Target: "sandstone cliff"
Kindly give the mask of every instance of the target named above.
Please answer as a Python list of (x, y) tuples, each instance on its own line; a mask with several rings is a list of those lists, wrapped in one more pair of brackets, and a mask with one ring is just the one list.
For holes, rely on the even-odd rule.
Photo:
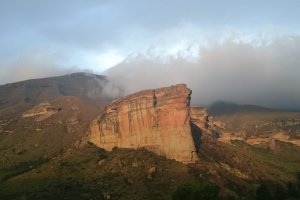
[(200, 139), (217, 139), (219, 136), (219, 131), (217, 130), (223, 130), (225, 126), (225, 124), (224, 123), (219, 121), (215, 121), (212, 116), (210, 116), (206, 108), (195, 107), (191, 107), (190, 109), (191, 113), (191, 127), (193, 131), (194, 139), (200, 132)]
[(142, 91), (114, 101), (110, 104), (106, 106), (104, 113), (92, 122), (91, 127), (91, 142), (104, 149), (110, 150), (114, 147), (135, 148), (144, 147), (160, 155), (164, 155), (168, 158), (175, 159), (182, 162), (187, 163), (195, 162), (198, 158), (196, 154), (196, 150), (192, 135), (190, 123), (190, 100), (191, 90), (187, 88), (185, 84), (179, 84), (174, 86), (151, 90)]

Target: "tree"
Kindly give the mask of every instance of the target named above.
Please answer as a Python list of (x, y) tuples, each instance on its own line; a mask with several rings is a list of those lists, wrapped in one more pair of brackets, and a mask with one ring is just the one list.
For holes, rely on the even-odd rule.
[(264, 184), (262, 184), (257, 188), (256, 193), (256, 199), (259, 200), (271, 200), (273, 199), (266, 185)]
[(300, 190), (299, 185), (295, 184), (297, 183), (290, 182), (287, 184), (288, 192), (289, 196), (296, 198), (300, 197)]
[(188, 183), (178, 187), (176, 191), (173, 194), (172, 199), (175, 200), (219, 200), (223, 199), (217, 194), (219, 193), (218, 189), (214, 186), (207, 184), (192, 184)]

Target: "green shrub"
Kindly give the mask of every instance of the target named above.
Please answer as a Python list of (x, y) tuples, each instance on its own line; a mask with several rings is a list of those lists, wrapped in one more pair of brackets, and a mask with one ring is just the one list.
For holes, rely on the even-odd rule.
[(297, 183), (289, 182), (287, 185), (288, 190), (288, 194), (290, 197), (299, 198), (300, 196), (300, 188), (298, 184)]
[(172, 198), (174, 200), (221, 200), (221, 197), (217, 194), (219, 193), (218, 189), (214, 186), (208, 184), (204, 184), (198, 185), (200, 184), (194, 184), (188, 183), (178, 187), (176, 191), (173, 193)]
[(262, 184), (257, 188), (256, 193), (256, 199), (259, 200), (271, 200), (273, 199), (266, 185), (264, 184)]

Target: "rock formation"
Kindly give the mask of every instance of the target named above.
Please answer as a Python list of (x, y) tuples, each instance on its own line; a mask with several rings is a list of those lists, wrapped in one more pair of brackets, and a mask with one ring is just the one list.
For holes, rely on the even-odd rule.
[(55, 114), (61, 110), (61, 108), (57, 108), (53, 106), (48, 102), (43, 102), (35, 106), (31, 109), (23, 113), (23, 115), (22, 115), (24, 118), (29, 117), (36, 117), (36, 121), (41, 121), (49, 117), (54, 114)]
[(105, 107), (105, 112), (91, 123), (91, 141), (98, 146), (110, 151), (113, 147), (134, 148), (144, 147), (160, 155), (164, 155), (169, 158), (186, 163), (190, 163), (195, 162), (198, 158), (196, 154), (196, 150), (192, 135), (190, 123), (190, 100), (191, 90), (187, 88), (185, 84), (179, 84), (174, 86), (151, 90), (142, 91), (114, 101)]
[[(204, 139), (215, 139), (219, 138), (219, 131), (216, 130), (220, 130), (224, 129), (225, 125), (224, 123), (219, 121), (215, 121), (212, 116), (210, 116), (206, 108), (194, 107), (190, 107), (191, 113), (191, 126), (194, 138), (194, 142), (195, 141), (199, 140), (195, 138)], [(200, 133), (202, 135), (198, 136), (196, 136)]]
[(190, 108), (191, 112), (191, 123), (195, 124), (198, 127), (204, 130), (208, 129), (208, 127), (212, 125), (212, 119), (209, 115), (207, 111), (207, 109), (203, 108), (196, 107), (192, 107)]

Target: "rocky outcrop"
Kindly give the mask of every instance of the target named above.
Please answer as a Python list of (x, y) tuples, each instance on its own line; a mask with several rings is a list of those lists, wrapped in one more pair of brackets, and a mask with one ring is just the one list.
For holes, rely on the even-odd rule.
[(196, 125), (200, 128), (204, 130), (213, 129), (224, 129), (226, 125), (225, 124), (225, 123), (220, 121), (216, 121), (213, 117), (209, 115), (208, 111), (206, 108), (196, 107), (192, 107), (190, 108), (191, 112), (191, 122)]
[[(215, 121), (212, 116), (210, 116), (206, 108), (194, 107), (190, 107), (191, 113), (191, 126), (193, 134), (194, 140), (194, 141), (207, 139), (211, 140), (212, 138), (213, 140), (219, 138), (220, 134), (220, 130), (224, 129), (225, 125), (224, 123), (219, 121)], [(200, 132), (201, 136), (198, 136)], [(199, 147), (200, 149), (200, 145), (199, 143)]]
[(300, 147), (300, 139), (291, 137), (288, 132), (275, 132), (277, 131), (275, 128), (274, 132), (272, 132), (268, 134), (246, 134), (248, 133), (242, 131), (238, 132), (222, 132), (222, 133), (218, 139), (218, 140), (222, 142), (229, 143), (234, 140), (238, 140), (243, 141), (251, 145), (266, 145), (270, 150), (274, 151), (276, 148), (276, 142), (274, 141), (279, 141), (293, 144)]
[(114, 101), (105, 107), (103, 114), (93, 121), (91, 125), (91, 133), (90, 140), (99, 147), (110, 150), (114, 147), (131, 148), (135, 148), (144, 147), (160, 155), (164, 155), (169, 158), (186, 163), (190, 163), (195, 162), (198, 158), (195, 152), (196, 150), (192, 135), (190, 123), (190, 100), (191, 90), (187, 88), (185, 84), (179, 84), (174, 86), (151, 90), (142, 91)]
[(208, 128), (212, 123), (212, 121), (207, 111), (207, 109), (203, 108), (196, 107), (192, 107), (190, 108), (191, 112), (191, 123), (195, 124), (196, 125), (203, 130), (209, 129)]
[(29, 117), (36, 117), (35, 120), (37, 121), (41, 121), (55, 114), (61, 110), (61, 108), (58, 108), (53, 106), (48, 102), (43, 102), (35, 106), (31, 109), (23, 113), (23, 115), (22, 115), (24, 118)]

